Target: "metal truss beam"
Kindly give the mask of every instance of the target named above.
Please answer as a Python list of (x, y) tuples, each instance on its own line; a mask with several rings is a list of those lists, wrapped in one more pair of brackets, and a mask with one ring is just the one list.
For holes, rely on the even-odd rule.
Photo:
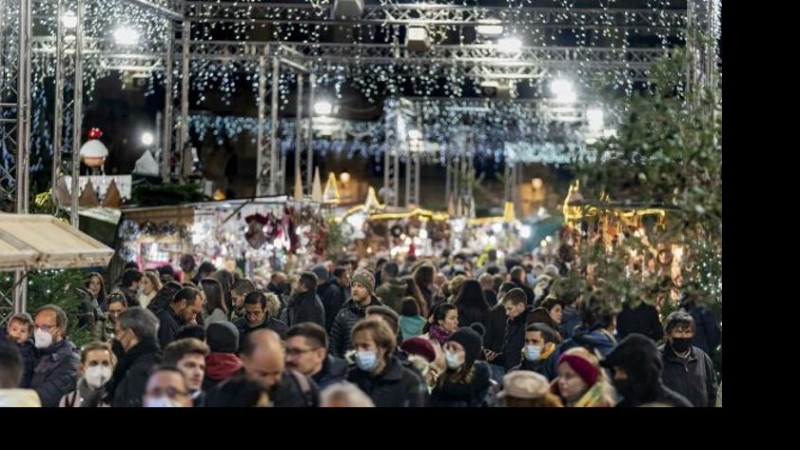
[(182, 0), (121, 0), (124, 2), (150, 10), (162, 17), (173, 20), (181, 21), (185, 18), (181, 11), (183, 2)]
[[(519, 53), (511, 55), (497, 51), (493, 45), (438, 45), (427, 52), (413, 52), (391, 44), (296, 43), (284, 42), (282, 46), (300, 53), (305, 60), (309, 60), (347, 65), (392, 64), (457, 65), (476, 65), (481, 64), (497, 67), (553, 67), (578, 66), (586, 70), (598, 69), (647, 67), (666, 54), (667, 50), (655, 48), (561, 47), (524, 47)], [(190, 50), (192, 58), (229, 61), (253, 59), (253, 53), (269, 43), (225, 41), (193, 41)]]
[(444, 4), (400, 4), (366, 5), (364, 16), (347, 20), (331, 20), (329, 8), (322, 8), (309, 4), (260, 4), (237, 2), (186, 1), (186, 15), (190, 20), (217, 23), (247, 22), (279, 25), (286, 24), (299, 24), (349, 26), (378, 25), (412, 25), (475, 26), (489, 20), (502, 25), (530, 25), (546, 29), (578, 29), (582, 30), (611, 28), (652, 32), (668, 30), (681, 35), (686, 25), (686, 9), (650, 10), (646, 9), (598, 8), (573, 8), (569, 9), (536, 7), (518, 8), (450, 5)]
[[(294, 62), (292, 69), (306, 62), (313, 62), (318, 65), (344, 65), (352, 68), (365, 67), (372, 65), (412, 65), (429, 67), (434, 73), (456, 67), (464, 71), (464, 75), (487, 78), (506, 78), (531, 79), (540, 77), (544, 70), (568, 70), (577, 68), (586, 71), (613, 71), (622, 70), (631, 72), (635, 79), (644, 77), (645, 73), (657, 59), (668, 54), (668, 50), (655, 48), (541, 47), (525, 47), (517, 54), (511, 55), (500, 53), (490, 45), (451, 45), (437, 46), (425, 53), (411, 52), (391, 44), (294, 43), (218, 41), (190, 41), (189, 54), (191, 60), (234, 62), (257, 61), (270, 45), (279, 47), (287, 56), (280, 61), (285, 64), (290, 56)], [(108, 40), (88, 39), (83, 52), (86, 56), (95, 56), (109, 70), (115, 66), (127, 64), (155, 70), (163, 70), (162, 60), (167, 48), (153, 45), (142, 53), (131, 54), (121, 53)], [(32, 48), (35, 54), (55, 54), (55, 39), (51, 37), (36, 37)], [(176, 55), (182, 50), (183, 42), (176, 42)], [(75, 50), (65, 50), (66, 55)]]

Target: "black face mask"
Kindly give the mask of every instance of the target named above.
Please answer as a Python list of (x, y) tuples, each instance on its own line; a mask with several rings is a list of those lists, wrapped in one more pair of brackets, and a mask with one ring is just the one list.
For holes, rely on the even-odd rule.
[(112, 339), (111, 349), (113, 354), (116, 356), (117, 360), (119, 360), (123, 358), (125, 354), (125, 351), (120, 341), (115, 338), (116, 339)]
[(626, 399), (634, 399), (635, 395), (632, 388), (632, 382), (628, 379), (618, 379), (614, 378), (612, 382), (616, 390), (620, 395)]
[(679, 353), (684, 353), (692, 347), (692, 338), (672, 338), (672, 346), (675, 351)]

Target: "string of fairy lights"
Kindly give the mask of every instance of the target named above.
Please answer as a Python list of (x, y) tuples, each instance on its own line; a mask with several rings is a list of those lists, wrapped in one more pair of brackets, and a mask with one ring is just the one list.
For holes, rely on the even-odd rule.
[[(493, 17), (503, 22), (503, 35), (519, 37), (525, 46), (549, 48), (566, 45), (576, 48), (605, 48), (622, 53), (644, 38), (651, 47), (667, 49), (684, 42), (685, 0), (646, 0), (642, 9), (624, 11), (617, 0), (598, 0), (590, 11), (570, 0), (552, 0), (546, 9), (534, 0), (509, 0), (502, 10), (481, 6), (479, 1), (467, 0), (444, 6), (464, 9), (478, 19)], [(420, 17), (410, 4), (387, 0), (367, 11), (367, 20), (347, 22), (346, 26), (329, 20), (332, 1), (316, 0), (289, 6), (251, 0), (233, 2), (211, 1), (187, 1), (186, 13), (192, 22), (191, 40), (200, 44), (225, 38), (234, 41), (254, 40), (309, 44), (308, 56), (320, 56), (322, 45), (332, 39), (356, 48), (373, 44), (390, 44), (402, 48), (408, 22)], [(84, 101), (92, 101), (97, 80), (113, 73), (103, 52), (116, 51), (124, 62), (136, 55), (146, 55), (162, 66), (150, 73), (145, 95), (153, 95), (166, 80), (162, 59), (173, 36), (169, 36), (169, 20), (152, 11), (121, 0), (94, 0), (85, 2), (84, 32), (89, 51), (84, 56)], [(452, 98), (481, 94), (477, 81), (458, 64), (412, 63), (402, 60), (392, 64), (359, 63), (359, 56), (351, 63), (328, 62), (321, 57), (314, 60), (318, 94), (340, 103), (354, 88), (369, 102), (378, 103), (383, 97), (400, 95), (428, 97), (440, 94)], [(487, 138), (478, 138), (479, 154), (494, 159), (503, 157), (503, 139), (549, 135), (541, 132), (551, 126), (533, 105), (512, 106), (510, 112), (492, 120), (488, 112), (455, 112), (433, 105), (424, 119), (425, 139), (445, 144), (450, 138), (449, 130), (467, 120), (476, 126), (485, 125), (478, 134)], [(190, 61), (189, 71), (191, 91), (196, 94), (192, 108), (204, 108), (216, 101), (226, 106), (242, 95), (250, 95), (257, 102), (259, 76), (271, 84), (271, 73), (259, 73), (257, 59), (212, 60), (199, 58)], [(40, 168), (43, 154), (51, 150), (47, 108), (52, 106), (42, 92), (48, 78), (55, 76), (51, 52), (34, 52), (33, 129), (42, 131), (35, 133), (33, 169)], [(587, 69), (582, 61), (575, 62), (557, 73), (568, 73), (572, 81), (589, 92), (598, 86), (598, 73), (605, 85), (631, 95), (635, 83), (627, 70), (616, 68), (605, 70)], [(428, 27), (433, 45), (488, 45), (494, 38), (475, 32), (474, 27), (453, 20)], [(34, 0), (35, 39), (55, 36), (58, 17), (56, 0)], [(354, 154), (378, 154), (384, 148), (370, 139), (327, 144), (324, 138), (313, 147)], [(295, 74), (284, 70), (280, 75), (279, 106), (283, 110), (290, 105), (296, 83)], [(177, 97), (182, 76), (176, 63), (173, 94)], [(241, 128), (242, 119), (228, 117), (226, 130)], [(64, 11), (74, 15), (75, 0), (64, 0)], [(293, 134), (285, 131), (282, 146), (290, 145)], [(539, 79), (519, 81), (542, 89)], [(169, 7), (177, 2), (158, 0), (156, 4)], [(66, 47), (73, 45), (67, 29)], [(72, 67), (67, 65), (67, 78)]]

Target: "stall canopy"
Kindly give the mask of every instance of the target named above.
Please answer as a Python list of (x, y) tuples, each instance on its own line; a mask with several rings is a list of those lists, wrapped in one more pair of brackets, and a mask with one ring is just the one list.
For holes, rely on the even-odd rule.
[(0, 214), (0, 271), (22, 269), (31, 270), (76, 268), (107, 265), (114, 252), (111, 248), (49, 215)]

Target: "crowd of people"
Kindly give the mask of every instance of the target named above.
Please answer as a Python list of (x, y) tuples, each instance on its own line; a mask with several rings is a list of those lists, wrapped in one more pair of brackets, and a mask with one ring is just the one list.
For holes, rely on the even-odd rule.
[[(87, 407), (425, 407), (502, 407), (721, 406), (721, 388), (711, 358), (720, 344), (720, 330), (713, 312), (685, 293), (677, 309), (664, 317), (649, 298), (628, 299), (622, 310), (614, 307), (602, 280), (582, 274), (567, 262), (524, 255), (500, 261), (492, 251), (479, 266), (470, 255), (460, 254), (417, 260), (355, 259), (321, 263), (294, 275), (275, 271), (265, 286), (207, 262), (180, 277), (170, 266), (143, 272), (132, 263), (109, 290), (101, 273), (91, 272), (80, 289), (78, 315), (70, 318), (58, 305), (46, 305), (31, 314), (13, 314), (0, 334), (0, 406)], [(66, 332), (71, 321), (91, 333), (93, 341), (78, 349)]]

